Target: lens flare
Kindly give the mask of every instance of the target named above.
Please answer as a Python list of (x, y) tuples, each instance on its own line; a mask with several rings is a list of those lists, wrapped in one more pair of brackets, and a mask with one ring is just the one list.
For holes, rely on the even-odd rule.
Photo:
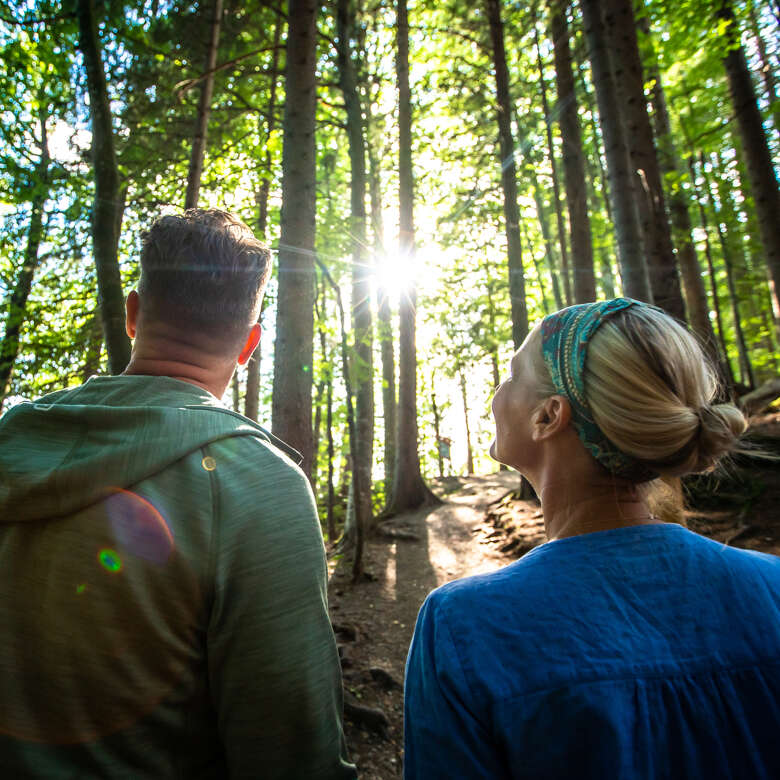
[(99, 550), (98, 559), (103, 568), (112, 573), (118, 573), (122, 568), (122, 560), (118, 553), (114, 550), (107, 548)]
[(173, 536), (161, 513), (146, 499), (129, 490), (115, 489), (114, 493), (105, 501), (115, 541), (119, 548), (134, 556), (158, 565), (166, 563), (174, 548)]

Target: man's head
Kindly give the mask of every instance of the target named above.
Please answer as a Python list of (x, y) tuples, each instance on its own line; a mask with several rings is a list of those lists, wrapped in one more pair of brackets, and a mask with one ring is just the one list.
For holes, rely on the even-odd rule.
[(204, 332), (225, 341), (226, 346), (241, 345), (258, 317), (263, 291), (270, 272), (270, 250), (254, 237), (250, 229), (234, 215), (217, 209), (189, 209), (182, 214), (160, 217), (142, 237), (140, 281), (138, 287), (141, 320), (146, 324), (158, 323), (182, 332)]

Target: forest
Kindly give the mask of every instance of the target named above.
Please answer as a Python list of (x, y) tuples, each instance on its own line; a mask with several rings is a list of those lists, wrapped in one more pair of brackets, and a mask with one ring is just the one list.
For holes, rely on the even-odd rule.
[(195, 205), (233, 210), (273, 249), (275, 270), (262, 309), (263, 340), (224, 401), (300, 450), (320, 507), (326, 539), (352, 551), (357, 576), (363, 540), (380, 518), (435, 501), (430, 480), (496, 470), (486, 454), (493, 428), (488, 405), (513, 351), (543, 314), (570, 304), (622, 295), (653, 302), (692, 327), (718, 365), (727, 395), (773, 400), (778, 376), (780, 261), (780, 102), (778, 95), (780, 4), (777, 0), (592, 0), (539, 2), (390, 0), (193, 1), (23, 0), (4, 3), (0, 18), (0, 242), (0, 403), (3, 408), (126, 367), (131, 348), (124, 330), (124, 298), (137, 280), (140, 235), (155, 217)]
[[(318, 504), (331, 567), (330, 607), (344, 674), (350, 750), (364, 777), (397, 777), (402, 761), (399, 680), (417, 610), (428, 591), (444, 581), (504, 564), (543, 541), (541, 513), (515, 475), (487, 456), (494, 430), (489, 403), (514, 351), (543, 315), (568, 305), (623, 295), (654, 303), (691, 327), (718, 368), (724, 394), (750, 414), (768, 409), (762, 428), (780, 434), (780, 256), (780, 0), (199, 0), (4, 0), (0, 6), (0, 414), (22, 402), (126, 368), (132, 348), (124, 327), (124, 299), (138, 282), (140, 237), (156, 217), (194, 206), (232, 210), (271, 248), (275, 265), (260, 315), (262, 341), (222, 401), (298, 449)], [(723, 484), (691, 482), (705, 510), (690, 526), (723, 542), (780, 552), (777, 470), (749, 465)]]

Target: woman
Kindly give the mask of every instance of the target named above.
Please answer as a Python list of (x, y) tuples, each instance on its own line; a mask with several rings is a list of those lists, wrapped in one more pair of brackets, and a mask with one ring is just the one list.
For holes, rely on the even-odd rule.
[(780, 558), (729, 548), (653, 517), (646, 497), (651, 480), (705, 470), (735, 446), (746, 422), (734, 405), (714, 403), (715, 376), (693, 336), (660, 309), (628, 299), (573, 306), (545, 318), (511, 359), (511, 375), (497, 390), (492, 404), (497, 429), (490, 455), (527, 476), (541, 500), (548, 541), (503, 570), (450, 583), (432, 592), (421, 609), (407, 663), (405, 711), (405, 778), (747, 778), (780, 777)]

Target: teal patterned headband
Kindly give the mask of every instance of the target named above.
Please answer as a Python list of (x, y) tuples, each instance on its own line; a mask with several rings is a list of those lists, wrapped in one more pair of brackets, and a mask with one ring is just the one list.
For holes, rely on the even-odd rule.
[(588, 344), (598, 327), (610, 317), (633, 306), (645, 306), (649, 305), (629, 298), (617, 298), (609, 301), (576, 305), (563, 309), (544, 318), (541, 324), (542, 353), (557, 392), (569, 399), (572, 411), (572, 423), (586, 449), (611, 473), (639, 482), (655, 478), (656, 474), (634, 458), (618, 449), (605, 435), (595, 423), (585, 393), (585, 382), (584, 378)]

